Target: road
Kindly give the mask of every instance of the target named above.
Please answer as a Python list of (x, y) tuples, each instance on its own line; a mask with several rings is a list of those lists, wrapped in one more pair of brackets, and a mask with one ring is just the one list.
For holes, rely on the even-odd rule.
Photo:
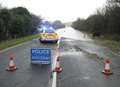
[[(120, 56), (114, 53), (108, 48), (95, 43), (94, 44), (94, 40), (90, 39), (88, 36), (84, 36), (84, 34), (75, 30), (71, 28), (67, 29), (59, 30), (58, 33), (60, 33), (62, 38), (60, 48), (61, 52), (60, 53), (61, 61), (61, 65), (63, 68), (63, 72), (58, 75), (57, 83), (57, 87), (119, 87), (120, 83)], [(109, 76), (106, 76), (101, 73), (104, 68), (104, 60), (105, 58), (109, 58), (111, 61), (111, 70), (113, 71), (113, 75)], [(69, 33), (68, 31), (69, 29)], [(61, 33), (62, 32), (64, 33)]]
[[(66, 29), (61, 29), (56, 31), (60, 36), (61, 37), (60, 44), (60, 62), (63, 69), (63, 72), (57, 75), (57, 87), (119, 87), (120, 83), (120, 56), (111, 51), (109, 48), (100, 45), (95, 43), (91, 38), (81, 32), (78, 31), (71, 28), (64, 28)], [(30, 57), (30, 49), (33, 47), (47, 47), (52, 48), (54, 54), (54, 49), (56, 46), (56, 44), (42, 44), (37, 40), (39, 39), (35, 39), (19, 46), (0, 52), (0, 87), (49, 87), (50, 82), (51, 70), (51, 66), (33, 65), (31, 64)], [(10, 72), (6, 71), (6, 67), (8, 66), (9, 58), (9, 54), (11, 53), (15, 55), (15, 62), (17, 66), (18, 70), (14, 72)], [(105, 58), (109, 58), (111, 61), (111, 70), (113, 71), (113, 75), (112, 75), (108, 77), (106, 76), (101, 73), (104, 68), (104, 63), (103, 63)]]
[[(33, 40), (28, 42), (20, 46), (7, 50), (4, 51), (0, 53), (0, 87), (47, 87), (49, 86), (49, 82), (51, 73), (51, 66), (47, 65), (44, 66), (40, 65), (32, 65), (30, 59), (30, 49), (33, 47), (46, 47), (53, 48), (57, 46), (55, 44), (51, 45), (53, 44), (42, 44), (37, 40), (39, 39), (35, 39)], [(15, 62), (18, 69), (14, 72), (10, 72), (6, 71), (6, 69), (8, 65), (9, 59), (9, 54), (11, 53), (15, 55)]]

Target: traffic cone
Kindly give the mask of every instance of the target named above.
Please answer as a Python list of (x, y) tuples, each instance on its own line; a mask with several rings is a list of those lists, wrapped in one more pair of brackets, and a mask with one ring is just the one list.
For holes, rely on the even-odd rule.
[(60, 63), (59, 58), (57, 58), (56, 67), (54, 71), (58, 73), (62, 72), (63, 68), (62, 70), (62, 67), (60, 67)]
[(111, 60), (107, 59), (105, 61), (105, 67), (103, 71), (101, 72), (105, 75), (112, 75), (113, 74), (110, 68), (110, 61)]
[(10, 59), (9, 64), (6, 70), (9, 71), (15, 71), (17, 68), (14, 62), (13, 54), (12, 57), (10, 54)]

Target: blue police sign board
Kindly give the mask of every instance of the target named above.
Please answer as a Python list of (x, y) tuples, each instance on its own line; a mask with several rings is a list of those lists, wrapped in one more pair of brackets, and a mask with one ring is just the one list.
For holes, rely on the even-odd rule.
[(50, 64), (51, 62), (51, 49), (49, 48), (32, 48), (31, 51), (31, 63), (35, 63), (44, 64)]

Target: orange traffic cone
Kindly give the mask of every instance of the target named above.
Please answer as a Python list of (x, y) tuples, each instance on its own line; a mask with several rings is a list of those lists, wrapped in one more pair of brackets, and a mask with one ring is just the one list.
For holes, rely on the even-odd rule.
[(107, 59), (105, 61), (105, 67), (103, 71), (102, 72), (103, 74), (108, 75), (112, 75), (113, 74), (110, 68), (110, 61), (111, 60)]
[(10, 56), (10, 61), (7, 69), (5, 70), (10, 71), (15, 71), (17, 68), (15, 64), (13, 58), (14, 60), (13, 56)]
[(62, 66), (61, 68), (60, 65), (59, 58), (57, 58), (56, 67), (54, 71), (58, 73), (62, 72), (63, 68), (62, 70)]

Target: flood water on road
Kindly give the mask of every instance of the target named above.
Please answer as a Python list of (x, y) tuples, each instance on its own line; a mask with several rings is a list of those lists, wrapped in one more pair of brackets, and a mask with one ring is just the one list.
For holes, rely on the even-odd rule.
[[(101, 45), (94, 42), (94, 38), (92, 41), (89, 36), (85, 35), (84, 34), (84, 33), (69, 27), (61, 29), (60, 29), (56, 31), (60, 36), (61, 40), (59, 41), (61, 42), (60, 47), (60, 56), (61, 60), (60, 62), (63, 69), (62, 74), (61, 72), (58, 76), (57, 83), (57, 87), (74, 87), (72, 86), (79, 87), (119, 87), (120, 75), (119, 73), (120, 69), (120, 61), (119, 56), (114, 55), (112, 54), (110, 49), (106, 47)], [(101, 73), (104, 68), (104, 60), (106, 57), (106, 56), (111, 60), (111, 64), (110, 67), (114, 74), (110, 76), (107, 78)]]
[(72, 40), (78, 40), (87, 41), (91, 41), (91, 39), (85, 34), (79, 31), (74, 29), (71, 27), (65, 27), (67, 28), (63, 28), (56, 31), (59, 35), (61, 37), (68, 38)]

